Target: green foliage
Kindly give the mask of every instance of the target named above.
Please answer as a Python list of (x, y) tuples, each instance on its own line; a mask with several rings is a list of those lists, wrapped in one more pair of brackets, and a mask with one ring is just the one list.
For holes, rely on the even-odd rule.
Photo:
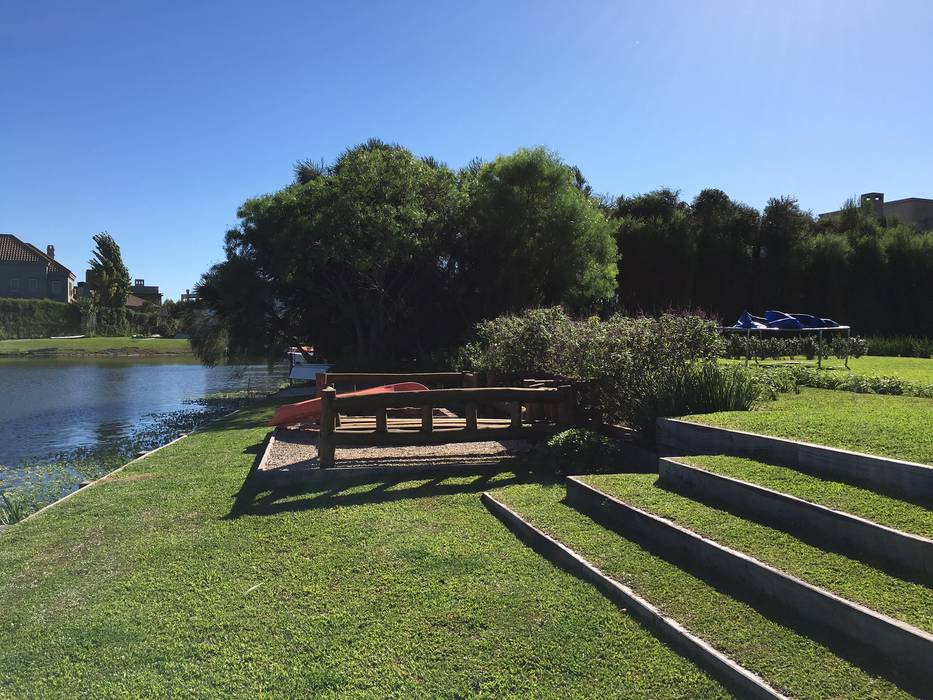
[(933, 398), (933, 384), (916, 383), (897, 376), (882, 376), (834, 371), (822, 371), (816, 368), (798, 365), (794, 366), (761, 367), (756, 374), (775, 391), (799, 393), (800, 387), (808, 387), (862, 393)]
[[(726, 334), (724, 357), (737, 359), (745, 358), (747, 353), (754, 360), (803, 357), (811, 360), (818, 356), (818, 338), (814, 335), (785, 336), (779, 337), (757, 335), (753, 333), (749, 336), (739, 333)], [(847, 352), (849, 357), (858, 358), (865, 354), (869, 345), (868, 341), (857, 336), (848, 339), (841, 336), (823, 339), (823, 357), (835, 357), (841, 359), (845, 357)]]
[(0, 339), (33, 338), (49, 337), (55, 335), (75, 335), (80, 333), (80, 310), (77, 305), (42, 299), (22, 299), (0, 298)]
[(658, 415), (677, 415), (683, 412), (747, 407), (759, 392), (759, 384), (743, 371), (716, 368), (715, 360), (721, 351), (721, 339), (714, 323), (696, 316), (666, 314), (658, 318), (633, 318), (616, 315), (604, 321), (594, 317), (575, 322), (560, 308), (531, 310), (519, 315), (505, 316), (481, 323), (477, 329), (478, 340), (464, 349), (464, 368), (492, 373), (497, 376), (559, 377), (588, 383), (588, 398), (606, 418), (632, 426), (646, 442), (653, 438), (654, 420)]
[(761, 213), (733, 201), (719, 190), (703, 190), (690, 204), (681, 200), (678, 193), (664, 188), (644, 195), (618, 198), (612, 210), (619, 250), (624, 263), (621, 291), (622, 306), (631, 312), (649, 311), (655, 313), (671, 308), (702, 308), (731, 324), (743, 310), (773, 308), (811, 311), (851, 324), (861, 333), (913, 333), (933, 326), (933, 306), (926, 302), (933, 297), (933, 231), (919, 232), (906, 225), (877, 220), (869, 208), (850, 206), (837, 218), (816, 220), (790, 197), (772, 198)]
[(0, 525), (11, 525), (16, 523), (26, 517), (26, 511), (20, 498), (11, 492), (2, 492), (0, 495)]
[(622, 446), (620, 442), (589, 430), (577, 429), (570, 429), (557, 434), (536, 448), (533, 455), (536, 462), (552, 470), (554, 474), (560, 476), (576, 474), (583, 474), (616, 469), (622, 466)]
[(108, 233), (104, 232), (94, 235), (95, 250), (89, 264), (95, 278), (94, 289), (96, 305), (105, 308), (123, 309), (130, 290), (130, 278), (129, 273), (123, 261), (119, 246)]
[(475, 163), (458, 174), (431, 158), (418, 158), (406, 149), (374, 140), (346, 151), (331, 165), (302, 161), (295, 166), (295, 183), (277, 192), (247, 201), (239, 210), (240, 224), (226, 236), (227, 259), (205, 274), (198, 288), (203, 306), (216, 314), (215, 328), (225, 327), (229, 355), (277, 355), (283, 345), (310, 341), (331, 360), (351, 360), (356, 368), (405, 364), (460, 344), (480, 319), (535, 304), (568, 303), (579, 307), (607, 300), (615, 290), (616, 252), (612, 231), (597, 203), (582, 190), (575, 171), (544, 149), (522, 150), (489, 163)]
[(900, 336), (878, 337), (871, 337), (867, 339), (867, 354), (871, 355), (882, 356), (927, 358), (933, 358), (933, 339), (929, 338), (901, 335)]

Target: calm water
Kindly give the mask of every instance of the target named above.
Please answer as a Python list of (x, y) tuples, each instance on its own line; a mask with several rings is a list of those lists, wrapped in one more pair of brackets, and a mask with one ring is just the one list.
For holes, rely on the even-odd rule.
[(272, 389), (285, 377), (286, 367), (277, 367), (271, 375), (266, 366), (230, 366), (206, 368), (194, 361), (175, 358), (94, 358), (90, 359), (18, 360), (0, 360), (0, 464), (14, 470), (24, 461), (39, 461), (54, 453), (71, 451), (77, 448), (104, 449), (140, 432), (154, 429), (171, 414), (201, 410), (193, 401), (214, 393), (250, 389)]

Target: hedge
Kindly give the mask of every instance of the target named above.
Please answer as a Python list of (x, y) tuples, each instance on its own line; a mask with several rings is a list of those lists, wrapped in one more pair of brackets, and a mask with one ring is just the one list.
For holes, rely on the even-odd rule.
[(37, 338), (59, 335), (74, 335), (81, 333), (81, 312), (77, 305), (42, 299), (24, 299), (0, 298), (0, 339)]

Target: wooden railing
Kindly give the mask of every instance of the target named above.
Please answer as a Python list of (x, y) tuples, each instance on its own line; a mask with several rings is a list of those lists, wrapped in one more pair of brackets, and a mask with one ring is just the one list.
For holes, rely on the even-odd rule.
[(350, 385), (355, 388), (359, 386), (375, 386), (406, 382), (416, 382), (427, 385), (450, 387), (470, 387), (475, 386), (475, 374), (466, 372), (403, 373), (353, 373), (328, 372), (316, 374), (316, 385), (319, 393), (324, 387), (338, 384), (345, 385)]
[[(534, 436), (534, 426), (523, 426), (522, 406), (547, 407), (547, 410), (529, 410), (529, 415), (534, 414), (543, 424), (572, 425), (575, 419), (575, 393), (570, 386), (535, 388), (501, 387), (467, 388), (396, 392), (358, 396), (338, 397), (334, 386), (327, 386), (321, 392), (321, 417), (318, 449), (321, 468), (333, 466), (336, 447), (341, 444), (362, 444), (351, 435), (337, 432), (338, 415), (342, 412), (375, 416), (375, 431), (367, 436), (367, 444), (386, 444), (389, 437), (387, 410), (391, 408), (421, 408), (421, 426), (419, 432), (394, 433), (391, 444), (417, 445), (503, 439), (522, 439)], [(507, 428), (480, 428), (477, 406), (491, 404), (509, 404), (510, 420)], [(464, 416), (464, 428), (435, 433), (433, 410), (440, 407), (462, 409)]]

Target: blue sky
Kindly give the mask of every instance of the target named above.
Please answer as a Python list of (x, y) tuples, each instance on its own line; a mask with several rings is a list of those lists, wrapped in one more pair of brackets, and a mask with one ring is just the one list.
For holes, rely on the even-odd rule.
[(298, 158), (332, 159), (344, 149), (373, 136), (396, 142), (457, 167), (526, 145), (546, 145), (580, 167), (597, 191), (618, 195), (671, 186), (690, 198), (706, 186), (720, 187), (736, 199), (761, 208), (770, 196), (789, 194), (817, 213), (834, 208), (850, 195), (880, 189), (889, 198), (933, 195), (933, 44), (933, 2), (802, 1), (558, 2), (532, 1), (410, 2), (67, 1), (5, 0), (0, 6), (0, 231), (15, 233), (39, 246), (54, 242), (58, 258), (82, 277), (94, 233), (106, 229), (121, 243), (130, 271), (175, 298), (222, 255), (222, 238), (244, 199), (285, 185)]

